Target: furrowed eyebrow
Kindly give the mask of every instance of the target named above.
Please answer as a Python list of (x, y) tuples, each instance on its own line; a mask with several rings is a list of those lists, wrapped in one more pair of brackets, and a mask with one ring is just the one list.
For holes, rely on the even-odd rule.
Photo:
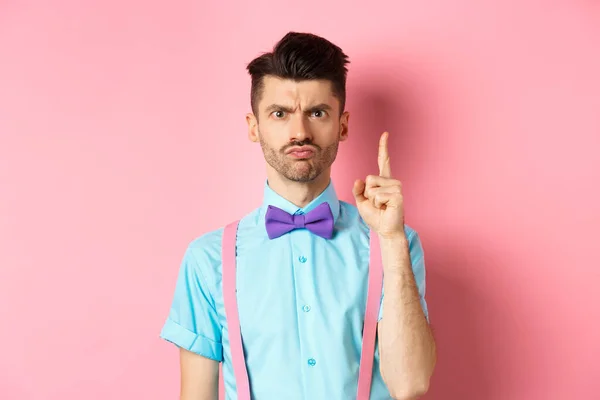
[(276, 104), (272, 104), (266, 108), (266, 112), (270, 114), (271, 112), (276, 111), (284, 111), (289, 113), (293, 112), (293, 109), (292, 108), (281, 105)]
[(320, 111), (322, 110), (329, 111), (333, 108), (327, 104), (323, 103), (316, 105), (309, 108), (308, 108), (306, 112), (309, 113), (316, 111)]
[[(269, 106), (268, 106), (265, 111), (270, 114), (271, 112), (276, 111), (282, 111), (290, 113), (294, 112), (292, 108), (277, 104), (273, 104)], [(329, 111), (333, 108), (326, 103), (322, 103), (311, 107), (306, 110), (306, 113), (311, 113), (315, 111), (316, 111), (324, 110)]]

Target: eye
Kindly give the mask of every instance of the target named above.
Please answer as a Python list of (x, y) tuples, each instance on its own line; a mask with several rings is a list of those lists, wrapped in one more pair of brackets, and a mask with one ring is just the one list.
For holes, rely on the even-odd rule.
[(284, 117), (285, 116), (285, 112), (281, 110), (276, 110), (278, 111), (274, 111), (272, 114), (275, 118), (280, 119)]
[(326, 116), (326, 112), (323, 110), (316, 110), (311, 113), (313, 117), (318, 118), (324, 118)]

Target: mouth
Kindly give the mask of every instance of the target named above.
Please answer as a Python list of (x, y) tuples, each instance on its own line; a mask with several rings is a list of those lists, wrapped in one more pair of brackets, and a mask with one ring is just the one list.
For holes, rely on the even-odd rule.
[(303, 146), (301, 147), (293, 147), (286, 151), (286, 154), (294, 158), (301, 159), (311, 158), (314, 154), (315, 152), (313, 148), (309, 146)]

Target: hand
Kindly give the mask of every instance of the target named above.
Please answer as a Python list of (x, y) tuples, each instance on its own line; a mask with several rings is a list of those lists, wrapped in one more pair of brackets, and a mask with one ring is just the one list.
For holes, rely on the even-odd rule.
[(385, 131), (381, 136), (379, 143), (379, 152), (378, 156), (379, 172), (379, 176), (373, 175), (367, 176), (365, 181), (359, 180), (355, 181), (353, 191), (359, 213), (368, 226), (382, 237), (388, 238), (399, 237), (405, 234), (404, 229), (404, 217), (403, 200), (401, 188), (401, 182), (392, 178), (389, 154), (387, 145), (389, 134)]

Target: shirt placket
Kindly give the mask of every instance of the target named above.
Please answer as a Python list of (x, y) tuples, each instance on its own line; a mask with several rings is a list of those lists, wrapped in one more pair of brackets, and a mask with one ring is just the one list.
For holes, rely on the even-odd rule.
[(311, 388), (315, 387), (314, 383), (314, 375), (318, 373), (319, 365), (319, 359), (314, 342), (314, 322), (312, 317), (317, 306), (317, 299), (313, 297), (315, 292), (311, 286), (315, 284), (313, 270), (314, 264), (311, 252), (311, 232), (305, 229), (299, 229), (292, 232), (291, 238), (292, 262), (294, 273), (296, 304), (296, 308), (301, 359), (295, 362), (300, 362), (299, 368), (302, 373), (302, 378), (305, 398), (310, 399), (315, 398)]

